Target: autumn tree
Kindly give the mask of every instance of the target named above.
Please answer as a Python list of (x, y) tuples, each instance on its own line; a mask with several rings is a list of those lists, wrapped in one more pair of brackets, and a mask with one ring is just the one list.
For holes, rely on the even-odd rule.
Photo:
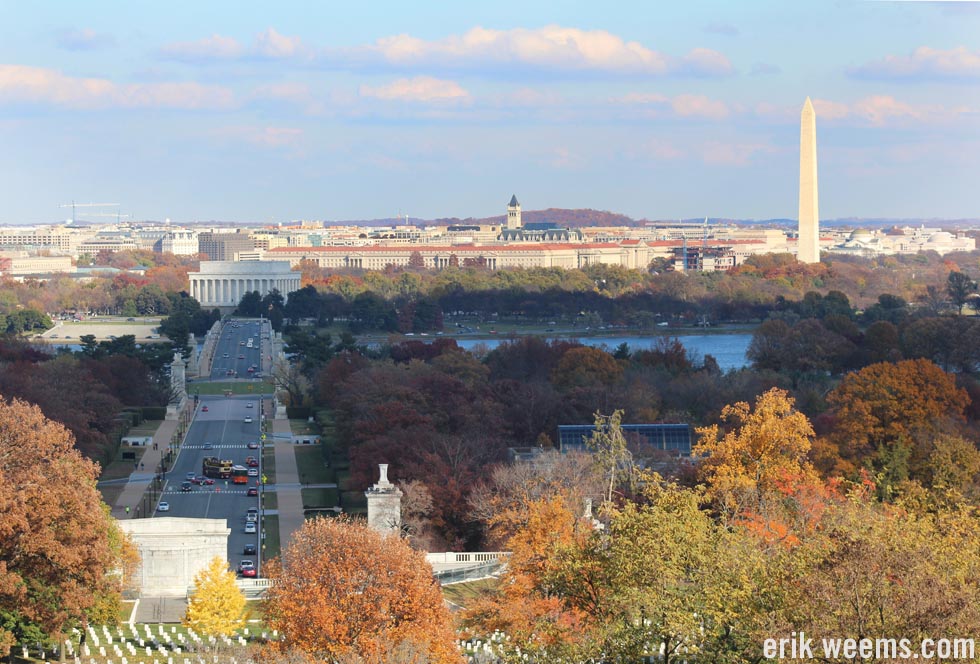
[(634, 480), (633, 473), (634, 469), (632, 455), (628, 447), (626, 438), (621, 428), (622, 410), (616, 410), (608, 417), (596, 412), (594, 422), (594, 431), (586, 441), (586, 445), (594, 452), (595, 462), (606, 479), (604, 493), (605, 502), (611, 502), (616, 488), (624, 480), (632, 487)]
[(198, 572), (194, 580), (194, 592), (189, 599), (187, 609), (181, 623), (199, 633), (210, 636), (229, 636), (246, 624), (244, 619), (246, 600), (236, 583), (235, 574), (227, 568), (227, 564), (221, 557), (214, 557), (207, 567)]
[(925, 461), (931, 453), (934, 435), (947, 423), (955, 424), (961, 421), (969, 400), (966, 392), (957, 386), (954, 378), (928, 360), (918, 359), (891, 363), (878, 363), (846, 375), (827, 398), (836, 423), (832, 436), (839, 448), (841, 457), (856, 466), (869, 465), (882, 474), (883, 490), (887, 491), (909, 476), (921, 477)]
[(447, 609), (423, 553), (414, 551), (400, 537), (380, 535), (362, 523), (340, 519), (315, 518), (306, 522), (294, 535), (280, 558), (267, 564), (266, 571), (273, 582), (264, 605), (267, 624), (283, 634), (282, 648), (301, 650), (319, 661), (333, 661), (357, 655), (371, 661), (392, 644), (414, 644), (432, 664), (461, 662)]
[(63, 638), (68, 629), (108, 615), (113, 623), (118, 613), (119, 595), (135, 556), (134, 549), (109, 514), (95, 486), (99, 468), (73, 448), (74, 438), (64, 427), (45, 418), (37, 407), (18, 400), (0, 401), (0, 652), (7, 653), (11, 645), (24, 640), (44, 642)]
[(820, 511), (825, 489), (808, 458), (814, 432), (808, 418), (794, 408), (794, 401), (785, 391), (774, 388), (759, 396), (753, 407), (742, 401), (722, 410), (722, 418), (731, 428), (723, 434), (718, 424), (698, 429), (699, 441), (693, 452), (699, 460), (699, 474), (706, 484), (706, 497), (727, 522), (751, 524), (771, 539), (795, 543)]

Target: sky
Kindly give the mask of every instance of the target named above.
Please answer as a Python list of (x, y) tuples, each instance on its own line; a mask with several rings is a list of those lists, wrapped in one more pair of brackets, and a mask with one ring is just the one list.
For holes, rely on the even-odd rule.
[(71, 202), (115, 202), (132, 219), (263, 222), (369, 219), (409, 215), (414, 218), (479, 217), (502, 214), (513, 193), (525, 209), (594, 208), (652, 220), (710, 216), (741, 219), (796, 218), (800, 111), (807, 95), (816, 107), (821, 217), (980, 219), (980, 2), (750, 0), (714, 2), (459, 0), (324, 2), (313, 0), (170, 2), (51, 1), (40, 3), (0, 0), (0, 224), (49, 223), (72, 216), (59, 205)]

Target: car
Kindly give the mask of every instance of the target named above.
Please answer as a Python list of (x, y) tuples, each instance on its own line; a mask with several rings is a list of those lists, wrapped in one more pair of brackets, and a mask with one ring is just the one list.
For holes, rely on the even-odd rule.
[(164, 501), (162, 501), (158, 504), (157, 511), (161, 512), (165, 512), (169, 511), (170, 507), (168, 502)]
[(245, 341), (241, 341), (240, 344), (240, 346), (245, 346)]
[(213, 449), (213, 446), (211, 442), (205, 442), (203, 446), (204, 451), (205, 450), (209, 450)]
[(244, 360), (245, 358), (245, 356), (241, 354), (238, 357), (239, 360)]
[(253, 578), (257, 577), (257, 570), (253, 567), (248, 567), (250, 568), (245, 568), (241, 570), (241, 576), (248, 578)]
[(235, 371), (230, 369), (226, 371), (226, 375), (230, 376), (234, 376), (235, 375)]
[(256, 461), (256, 457), (250, 455), (245, 458), (245, 465), (247, 466), (251, 466), (253, 461)]
[(258, 449), (259, 447), (259, 443), (255, 441), (252, 441), (247, 444), (248, 449)]
[(194, 480), (196, 477), (196, 473), (192, 472), (187, 472), (185, 476), (186, 481), (187, 480)]
[(211, 478), (200, 478), (202, 479), (201, 484), (204, 485), (210, 486), (215, 484), (215, 480)]
[(253, 514), (257, 515), (259, 511), (257, 507), (252, 507), (247, 509), (246, 514)]
[(254, 403), (253, 402), (249, 402), (246, 404), (246, 408), (252, 408), (254, 407)]
[(258, 489), (255, 487), (250, 487), (247, 491), (247, 496), (252, 497), (257, 497), (258, 495)]
[(185, 481), (181, 483), (181, 491), (184, 492), (188, 492), (192, 490), (192, 486), (190, 481)]
[(135, 318), (129, 317), (131, 318), (127, 318), (127, 322), (135, 322)]
[(253, 561), (249, 560), (242, 560), (239, 564), (239, 571), (248, 568), (254, 568), (255, 566)]
[(253, 418), (250, 416), (246, 416), (244, 419), (244, 423), (251, 423), (253, 422)]
[[(247, 369), (247, 373), (252, 374), (254, 374), (255, 370), (254, 367), (250, 367)], [(252, 405), (248, 406), (251, 407), (251, 406)]]
[(201, 410), (203, 411), (201, 412), (209, 412), (209, 408), (207, 405), (203, 405)]
[(257, 555), (257, 549), (256, 545), (250, 544), (245, 544), (243, 551), (243, 555)]
[(257, 534), (257, 526), (256, 522), (246, 522), (244, 528), (244, 534)]
[(191, 483), (195, 485), (199, 485), (203, 484), (205, 478), (202, 476), (200, 477), (195, 477), (189, 481), (191, 482)]
[(256, 522), (258, 518), (256, 514), (247, 514), (246, 517), (246, 521), (249, 522)]
[(256, 468), (259, 466), (259, 462), (257, 459), (253, 459), (250, 461), (248, 461), (246, 465), (251, 468)]
[(224, 353), (223, 356), (223, 358), (229, 358), (229, 354), (228, 353)]
[(258, 469), (254, 467), (250, 468), (249, 467), (246, 474), (250, 477), (258, 477)]

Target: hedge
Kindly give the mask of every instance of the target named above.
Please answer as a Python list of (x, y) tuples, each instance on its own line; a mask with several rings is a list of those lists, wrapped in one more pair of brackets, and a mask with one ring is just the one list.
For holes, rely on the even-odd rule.
[(307, 406), (287, 406), (286, 409), (287, 419), (298, 419), (307, 420), (311, 414), (311, 408)]

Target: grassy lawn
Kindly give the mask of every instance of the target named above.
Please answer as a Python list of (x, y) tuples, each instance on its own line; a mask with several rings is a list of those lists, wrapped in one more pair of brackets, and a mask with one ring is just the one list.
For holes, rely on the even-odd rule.
[(265, 503), (265, 509), (278, 509), (278, 496), (276, 492), (272, 491), (265, 491), (263, 493), (265, 497), (264, 499)]
[[(123, 445), (120, 449), (115, 460), (104, 468), (99, 477), (100, 480), (108, 480), (126, 478), (134, 471), (133, 464), (141, 459), (147, 448), (143, 446), (134, 446), (132, 447)], [(122, 459), (122, 452), (131, 452), (135, 454), (135, 459)]]
[(366, 497), (363, 492), (357, 491), (344, 491), (342, 495), (341, 505), (345, 513), (350, 514), (366, 514), (367, 508), (366, 501)]
[(120, 602), (120, 607), (118, 615), (120, 624), (128, 621), (136, 603), (135, 600), (131, 601), (124, 600)]
[(276, 481), (276, 468), (274, 448), (270, 447), (265, 447), (262, 451), (262, 471), (267, 479), (266, 484), (274, 484)]
[(301, 493), (304, 509), (309, 508), (313, 508), (334, 507), (338, 505), (339, 499), (339, 494), (337, 489), (323, 488), (316, 488), (312, 489), (302, 489)]
[(264, 530), (266, 537), (264, 543), (263, 560), (267, 560), (280, 556), (280, 543), (279, 522), (278, 515), (264, 516)]
[(141, 424), (130, 429), (127, 435), (130, 436), (153, 436), (164, 420), (144, 420)]
[(289, 422), (291, 430), (294, 435), (319, 435), (319, 429), (315, 423), (311, 423), (306, 420), (296, 419), (290, 419)]
[(235, 395), (251, 395), (272, 394), (274, 387), (272, 383), (264, 381), (196, 382), (187, 384), (187, 392), (192, 398), (195, 393), (202, 395), (223, 395), (228, 389)]
[(309, 446), (295, 446), (294, 451), (301, 484), (310, 484), (332, 483), (336, 481), (336, 473), (325, 465), (321, 448), (317, 445)]
[(103, 502), (104, 502), (111, 507), (113, 507), (125, 488), (126, 484), (117, 484), (115, 485), (102, 485), (97, 487), (102, 497)]
[(461, 607), (466, 608), (474, 601), (486, 595), (494, 592), (497, 588), (499, 584), (499, 579), (480, 579), (480, 580), (458, 583), (442, 587), (442, 593), (445, 599)]

